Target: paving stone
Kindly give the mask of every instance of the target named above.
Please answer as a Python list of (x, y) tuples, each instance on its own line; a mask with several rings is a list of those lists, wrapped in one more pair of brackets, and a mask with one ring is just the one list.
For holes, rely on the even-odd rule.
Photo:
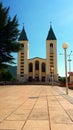
[(37, 121), (34, 120), (30, 121), (32, 120), (28, 120), (23, 129), (24, 130), (50, 130), (49, 127), (49, 122), (45, 120), (46, 121), (36, 120)]
[(30, 120), (48, 120), (48, 114), (47, 110), (43, 109), (45, 110), (41, 109), (34, 109), (29, 117)]
[(7, 130), (21, 130), (22, 126), (24, 125), (24, 121), (5, 121), (1, 123), (0, 124), (0, 130), (4, 130), (2, 129)]
[(65, 88), (61, 88), (57, 86), (51, 87), (52, 86), (28, 85), (13, 86), (9, 85), (11, 86), (0, 87), (0, 130), (51, 130), (73, 130), (73, 103), (72, 105), (73, 97), (73, 90), (69, 90), (69, 95), (64, 96), (65, 94)]
[(57, 111), (55, 112), (59, 111), (62, 111), (62, 107), (59, 105), (55, 105), (57, 104), (53, 105), (49, 105), (49, 111)]
[(34, 100), (27, 100), (21, 107), (21, 109), (32, 109), (36, 101), (36, 99)]
[(50, 119), (51, 123), (58, 124), (64, 124), (67, 123), (65, 124), (69, 123), (73, 123), (68, 116), (68, 115), (63, 112), (59, 111), (55, 112), (51, 111), (53, 112), (50, 112)]
[(73, 124), (51, 124), (51, 130), (73, 130)]
[(73, 109), (68, 109), (67, 112), (71, 118), (73, 122)]
[(16, 111), (7, 118), (6, 120), (8, 120), (13, 121), (11, 120), (16, 121), (21, 121), (26, 120), (30, 112), (30, 110), (23, 110), (25, 111), (21, 110), (18, 110)]

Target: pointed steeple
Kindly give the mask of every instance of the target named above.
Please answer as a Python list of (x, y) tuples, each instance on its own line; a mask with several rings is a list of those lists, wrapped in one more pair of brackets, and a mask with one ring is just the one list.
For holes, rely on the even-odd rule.
[(47, 36), (46, 40), (56, 40), (56, 37), (52, 28), (51, 22), (50, 24), (50, 29)]
[(27, 36), (23, 25), (23, 28), (20, 34), (18, 41), (28, 41)]

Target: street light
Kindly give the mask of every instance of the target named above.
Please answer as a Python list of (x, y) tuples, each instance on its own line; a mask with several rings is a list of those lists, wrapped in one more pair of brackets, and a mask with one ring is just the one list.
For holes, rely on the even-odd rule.
[(68, 62), (69, 60), (69, 72), (71, 72), (71, 61), (72, 61), (70, 57), (72, 54), (72, 50), (68, 56), (69, 56)]
[(65, 70), (66, 82), (66, 93), (68, 96), (68, 85), (67, 72), (67, 60), (66, 49), (68, 48), (68, 44), (67, 43), (63, 43), (62, 48), (64, 49), (64, 53), (65, 65)]
[[(72, 55), (73, 51), (72, 51), (66, 56), (70, 58), (68, 59), (69, 65), (69, 74), (71, 71), (71, 61), (72, 61), (70, 57), (73, 55), (73, 53)], [(61, 52), (60, 55), (63, 55)]]

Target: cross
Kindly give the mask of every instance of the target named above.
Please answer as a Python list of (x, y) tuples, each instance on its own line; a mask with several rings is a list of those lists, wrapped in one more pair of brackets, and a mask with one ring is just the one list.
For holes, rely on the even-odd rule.
[(24, 24), (23, 22), (23, 26), (24, 28)]
[(52, 22), (50, 20), (50, 27), (52, 27)]

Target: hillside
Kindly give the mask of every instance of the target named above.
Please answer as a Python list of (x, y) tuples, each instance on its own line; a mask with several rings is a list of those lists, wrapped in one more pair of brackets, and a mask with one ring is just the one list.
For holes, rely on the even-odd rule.
[(17, 74), (17, 66), (13, 66), (9, 65), (8, 68), (9, 72), (10, 71), (14, 78), (16, 78)]

